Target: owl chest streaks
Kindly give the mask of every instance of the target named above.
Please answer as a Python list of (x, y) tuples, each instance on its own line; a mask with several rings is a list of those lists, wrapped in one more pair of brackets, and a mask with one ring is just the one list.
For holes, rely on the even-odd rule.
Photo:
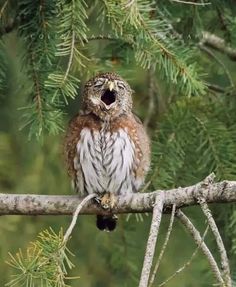
[(136, 163), (135, 156), (135, 147), (134, 143), (130, 137), (126, 128), (120, 127), (113, 129), (109, 122), (102, 122), (100, 129), (90, 129), (86, 127), (81, 130), (80, 137), (76, 147), (76, 153), (74, 161), (74, 168), (78, 171), (78, 175), (82, 173), (82, 177), (77, 175), (77, 184), (84, 193), (98, 193), (111, 192), (115, 194), (122, 194), (133, 191), (135, 178), (134, 175), (134, 167)]

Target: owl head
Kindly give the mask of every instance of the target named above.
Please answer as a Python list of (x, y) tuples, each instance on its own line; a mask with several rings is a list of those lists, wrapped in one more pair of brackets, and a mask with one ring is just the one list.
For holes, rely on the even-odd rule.
[(128, 83), (125, 81), (118, 75), (114, 73), (101, 73), (96, 76), (88, 81), (85, 85), (83, 94), (83, 98), (84, 110), (93, 113), (102, 119), (113, 117), (117, 117), (122, 114), (129, 113), (132, 108), (132, 91)]

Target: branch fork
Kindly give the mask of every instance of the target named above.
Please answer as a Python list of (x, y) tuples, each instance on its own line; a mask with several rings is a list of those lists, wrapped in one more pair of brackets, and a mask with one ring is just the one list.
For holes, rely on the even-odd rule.
[[(229, 264), (225, 248), (221, 237), (215, 222), (208, 206), (208, 203), (215, 203), (219, 202), (223, 203), (232, 202), (236, 202), (236, 181), (224, 181), (217, 183), (214, 182), (215, 174), (210, 174), (205, 180), (189, 187), (179, 188), (168, 190), (159, 190), (149, 193), (141, 193), (131, 194), (117, 198), (117, 203), (112, 211), (116, 214), (123, 213), (136, 213), (153, 212), (152, 221), (148, 238), (140, 280), (139, 287), (147, 287), (149, 283), (149, 279), (153, 261), (158, 233), (161, 221), (162, 213), (169, 213), (172, 208), (172, 217), (176, 216), (180, 221), (188, 230), (197, 244), (198, 248), (200, 248), (208, 260), (214, 275), (220, 286), (232, 287)], [(91, 201), (95, 194), (88, 195), (86, 198), (80, 198), (76, 196), (39, 195), (9, 194), (0, 193), (0, 215), (69, 215), (73, 214), (72, 221), (64, 237), (64, 242), (67, 242), (72, 232), (77, 220), (79, 214), (105, 214), (109, 213)], [(206, 217), (209, 225), (216, 240), (221, 260), (221, 272), (211, 252), (204, 242), (203, 238), (188, 218), (179, 208), (200, 204), (202, 210)], [(167, 242), (173, 223), (173, 217), (170, 225), (165, 242)], [(156, 273), (155, 268), (149, 286), (151, 286)], [(160, 255), (160, 260), (164, 251), (166, 246), (163, 246)]]

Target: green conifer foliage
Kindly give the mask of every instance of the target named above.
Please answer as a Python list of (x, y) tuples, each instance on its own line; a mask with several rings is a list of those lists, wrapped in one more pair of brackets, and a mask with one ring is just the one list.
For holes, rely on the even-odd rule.
[[(213, 171), (219, 180), (236, 180), (236, 67), (236, 6), (234, 0), (194, 1), (190, 4), (180, 3), (189, 1), (143, 0), (118, 1), (110, 0), (2, 0), (0, 7), (0, 192), (52, 194), (68, 194), (71, 190), (61, 158), (61, 144), (67, 122), (79, 110), (80, 95), (84, 82), (99, 71), (116, 71), (129, 82), (134, 90), (134, 110), (146, 124), (152, 141), (152, 168), (148, 178), (151, 182), (147, 191), (191, 185), (201, 180)], [(123, 216), (116, 233), (107, 235), (96, 231), (93, 217), (80, 217), (69, 244), (75, 255), (73, 261), (75, 269), (70, 261), (70, 252), (63, 243), (63, 233), (52, 231), (68, 226), (68, 219), (55, 217), (42, 219), (17, 217), (0, 218), (1, 239), (0, 250), (0, 285), (36, 287), (97, 286), (137, 286), (150, 222), (150, 217), (144, 216), (138, 223), (132, 215), (128, 221)], [(188, 258), (195, 246), (176, 223), (157, 280), (157, 284), (174, 272), (179, 265), (179, 260)], [(226, 207), (214, 206), (214, 212), (229, 255), (233, 279), (236, 271), (236, 217), (235, 206), (230, 204)], [(178, 276), (167, 286), (209, 286), (214, 283), (205, 259), (199, 254), (191, 265), (191, 271)], [(217, 48), (204, 41), (205, 32), (222, 40), (225, 50)], [(200, 229), (204, 229), (204, 220), (197, 209), (192, 208), (189, 213), (195, 220)], [(164, 217), (160, 240), (163, 240), (168, 221)], [(15, 255), (7, 255), (8, 250), (13, 254), (20, 248), (25, 251), (20, 251)], [(27, 245), (43, 229), (33, 244)], [(208, 244), (215, 247), (208, 237)], [(10, 265), (4, 264), (5, 259)]]

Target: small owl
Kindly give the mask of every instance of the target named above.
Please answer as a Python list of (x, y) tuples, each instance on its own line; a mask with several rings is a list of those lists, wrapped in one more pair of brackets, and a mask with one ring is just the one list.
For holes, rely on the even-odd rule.
[[(116, 196), (121, 196), (138, 191), (144, 182), (145, 176), (148, 171), (150, 163), (150, 147), (148, 137), (141, 122), (132, 112), (132, 91), (128, 83), (115, 73), (102, 73), (89, 80), (85, 85), (82, 97), (83, 102), (81, 112), (70, 121), (66, 137), (64, 147), (69, 174), (72, 178), (75, 190), (83, 196), (93, 193), (97, 194), (103, 208), (110, 208), (112, 212)], [(101, 230), (111, 231), (115, 229), (117, 221), (116, 215), (105, 216), (97, 215), (97, 227)]]

